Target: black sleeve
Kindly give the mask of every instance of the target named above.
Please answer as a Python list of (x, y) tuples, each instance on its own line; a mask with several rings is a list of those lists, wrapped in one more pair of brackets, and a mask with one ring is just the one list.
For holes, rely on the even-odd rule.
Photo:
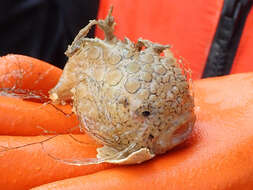
[(245, 22), (253, 4), (252, 0), (224, 0), (222, 11), (220, 16), (218, 26), (217, 26), (215, 35), (213, 39), (202, 77), (202, 78), (220, 76), (226, 75), (230, 73), (237, 51), (245, 24)]
[[(75, 1), (67, 0), (21, 0), (0, 1), (0, 56), (12, 53), (27, 55), (47, 61), (63, 69), (66, 61), (66, 57), (64, 54), (68, 44), (70, 44), (79, 30), (83, 27), (92, 19), (96, 19), (98, 8), (98, 0), (73, 0)], [(94, 33), (92, 30), (88, 36), (92, 37)]]

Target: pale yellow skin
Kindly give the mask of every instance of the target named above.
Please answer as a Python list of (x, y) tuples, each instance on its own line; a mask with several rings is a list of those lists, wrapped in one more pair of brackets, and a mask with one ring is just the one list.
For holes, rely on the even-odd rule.
[[(189, 84), (186, 77), (186, 73), (178, 64), (168, 46), (152, 43), (150, 41), (139, 39), (136, 45), (126, 38), (124, 42), (118, 39), (113, 34), (114, 22), (111, 11), (105, 20), (93, 21), (83, 29), (79, 33), (72, 44), (68, 49), (66, 53), (69, 58), (58, 84), (50, 92), (50, 97), (55, 103), (72, 99), (74, 111), (78, 116), (82, 128), (94, 138), (104, 145), (103, 147), (98, 149), (97, 159), (96, 163), (107, 162), (121, 164), (131, 164), (140, 163), (154, 157), (155, 155), (163, 153), (184, 141), (190, 134), (195, 121), (194, 109), (194, 103), (189, 88)], [(96, 24), (105, 31), (105, 40), (84, 38), (93, 24)], [(163, 51), (164, 55), (160, 55)]]

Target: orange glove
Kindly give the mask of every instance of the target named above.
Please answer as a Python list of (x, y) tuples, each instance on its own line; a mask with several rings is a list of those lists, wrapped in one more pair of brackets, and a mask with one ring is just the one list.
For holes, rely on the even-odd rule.
[[(194, 81), (194, 89), (197, 119), (192, 136), (183, 144), (169, 152), (152, 160), (139, 165), (127, 166), (121, 166), (106, 164), (83, 166), (72, 166), (61, 162), (66, 159), (80, 159), (90, 157), (95, 157), (97, 144), (85, 134), (70, 136), (66, 134), (58, 136), (42, 143), (11, 149), (11, 147), (26, 145), (30, 143), (42, 141), (53, 136), (48, 135), (40, 136), (30, 136), (41, 134), (38, 129), (29, 129), (41, 125), (48, 130), (64, 133), (77, 124), (76, 118), (67, 117), (52, 106), (15, 98), (2, 96), (0, 100), (1, 122), (5, 123), (0, 133), (8, 136), (0, 136), (0, 189), (27, 189), (40, 185), (36, 190), (55, 189), (67, 190), (74, 189), (149, 189), (168, 189), (172, 190), (191, 189), (216, 189), (220, 190), (233, 189), (253, 189), (253, 132), (252, 128), (253, 122), (253, 73), (246, 73), (223, 77)], [(55, 74), (57, 69), (53, 67), (54, 74), (39, 78), (39, 70), (44, 76), (46, 69), (41, 69), (52, 67), (46, 63), (25, 56), (11, 55), (12, 59), (8, 56), (0, 59), (0, 77), (12, 71), (5, 72), (4, 61), (10, 65), (19, 65), (18, 69), (25, 69), (27, 63), (38, 69), (25, 74), (24, 80), (30, 81), (30, 85), (19, 87), (32, 90), (32, 86), (38, 78), (41, 82), (35, 90), (40, 89), (46, 93), (57, 81), (60, 74)], [(11, 113), (16, 107), (7, 107), (15, 103), (22, 111), (33, 105), (36, 111), (30, 111), (29, 116), (21, 117), (21, 112)], [(2, 85), (7, 85), (9, 80), (14, 80), (15, 76), (1, 81)], [(15, 126), (15, 121), (21, 118), (26, 118), (22, 127), (22, 122)], [(48, 123), (42, 122), (43, 115), (47, 115)], [(66, 122), (65, 126), (59, 127), (61, 122)], [(39, 125), (33, 122), (40, 121)], [(58, 126), (50, 124), (55, 122)], [(41, 67), (36, 67), (39, 63)], [(49, 81), (53, 81), (49, 86)], [(22, 128), (27, 129), (22, 132)], [(38, 112), (42, 115), (37, 116)]]

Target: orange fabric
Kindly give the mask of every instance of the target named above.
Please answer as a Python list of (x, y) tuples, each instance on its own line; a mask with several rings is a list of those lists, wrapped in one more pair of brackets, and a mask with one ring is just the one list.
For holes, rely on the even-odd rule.
[[(110, 5), (114, 5), (113, 15), (117, 23), (115, 34), (122, 39), (126, 36), (135, 41), (140, 37), (164, 44), (172, 44), (175, 53), (185, 58), (189, 62), (190, 67), (193, 71), (192, 75), (193, 79), (197, 79), (201, 77), (208, 54), (211, 43), (214, 36), (223, 4), (223, 0), (197, 0), (193, 1), (181, 0), (161, 0), (157, 1), (151, 0), (129, 0), (125, 1), (113, 0), (100, 0), (100, 4), (98, 18), (104, 18), (107, 14)], [(101, 31), (97, 30), (97, 36), (102, 37), (103, 35)]]
[(252, 52), (253, 46), (253, 8), (252, 8), (247, 18), (243, 32), (237, 52), (232, 68), (231, 73), (237, 73), (248, 72), (253, 71), (253, 50)]
[(33, 190), (47, 190), (51, 189), (58, 190), (74, 190), (78, 189), (93, 190), (93, 189), (100, 190), (137, 190), (141, 189), (150, 190), (158, 189), (169, 190), (186, 190), (190, 189), (199, 190), (239, 190), (237, 189), (249, 190), (253, 190), (253, 132), (252, 128), (253, 124), (253, 73), (231, 75), (224, 77), (220, 77), (201, 80), (194, 83), (195, 98), (197, 119), (192, 136), (182, 145), (164, 155), (139, 165), (117, 167), (92, 174), (47, 184)]

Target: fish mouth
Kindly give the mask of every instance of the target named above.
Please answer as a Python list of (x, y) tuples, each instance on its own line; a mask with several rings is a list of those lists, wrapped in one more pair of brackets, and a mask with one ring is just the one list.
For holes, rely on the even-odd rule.
[(193, 129), (193, 128), (196, 118), (194, 114), (189, 112), (180, 116), (179, 118), (175, 119), (175, 121), (171, 122), (171, 125), (164, 131), (161, 134), (155, 141), (152, 148), (152, 152), (156, 154), (162, 154), (185, 141), (191, 133)]
[(177, 129), (176, 129), (172, 135), (171, 142), (171, 146), (173, 147), (185, 141), (191, 133), (193, 129), (193, 122), (189, 122), (187, 123), (186, 123), (181, 126)]

